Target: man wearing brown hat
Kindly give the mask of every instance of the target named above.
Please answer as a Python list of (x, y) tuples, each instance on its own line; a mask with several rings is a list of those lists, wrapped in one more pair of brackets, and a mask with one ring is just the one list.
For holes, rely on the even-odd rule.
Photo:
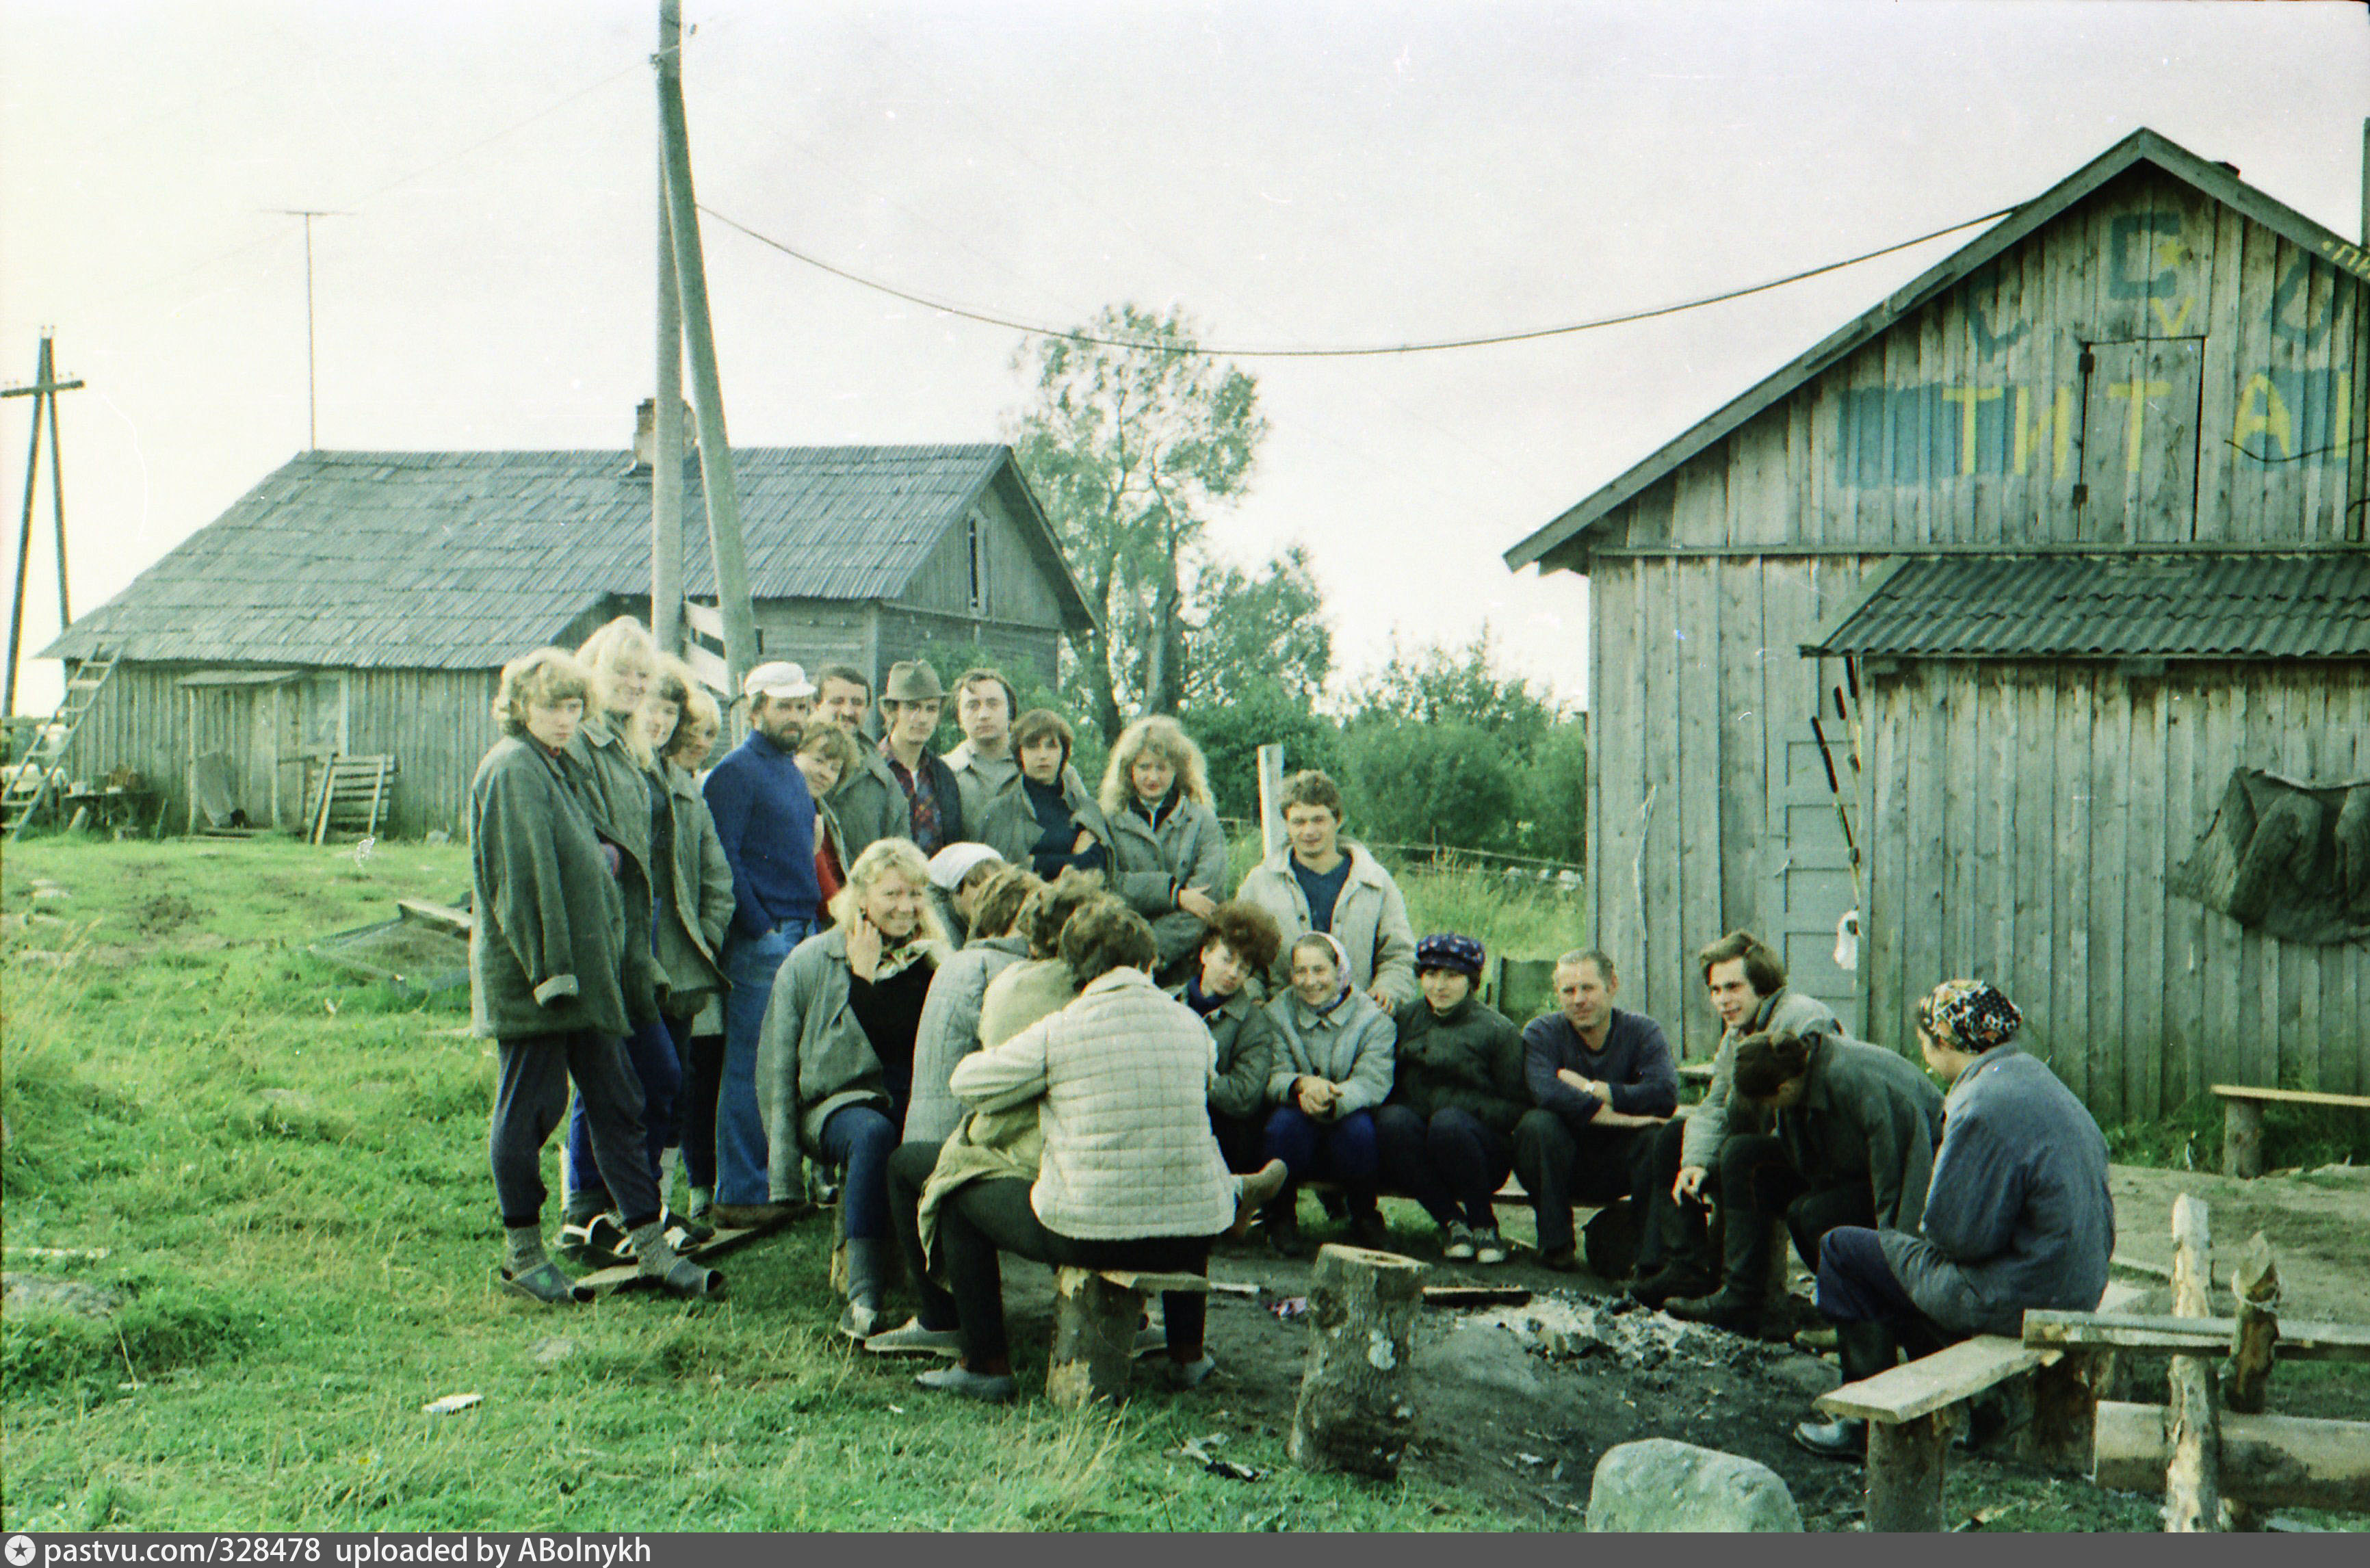
[(892, 836), (908, 837), (928, 857), (948, 844), (968, 839), (958, 781), (944, 761), (929, 750), (944, 704), (945, 691), (934, 669), (926, 662), (915, 659), (892, 665), (880, 701), (884, 734), (878, 752), (867, 754), (864, 769), (844, 784), (833, 800), (850, 864), (876, 839)]

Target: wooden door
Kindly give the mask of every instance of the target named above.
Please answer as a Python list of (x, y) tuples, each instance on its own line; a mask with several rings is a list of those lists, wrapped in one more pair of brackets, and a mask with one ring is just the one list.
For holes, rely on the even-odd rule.
[(2117, 543), (2189, 542), (2195, 537), (2197, 453), (2202, 387), (2202, 337), (2099, 342), (2083, 354), (2083, 409), (2077, 536), (2085, 542)]
[(1849, 845), (1860, 837), (1858, 769), (1855, 753), (1856, 716), (1846, 691), (1847, 713), (1838, 714), (1832, 687), (1844, 679), (1841, 660), (1820, 660), (1813, 665), (1825, 679), (1818, 730), (1803, 712), (1771, 725), (1770, 822), (1782, 835), (1781, 858), (1769, 882), (1763, 909), (1769, 917), (1762, 939), (1778, 951), (1788, 969), (1789, 986), (1825, 1001), (1850, 1032), (1860, 1033), (1858, 974), (1836, 964), (1837, 928), (1847, 912), (1865, 909), (1856, 892)]

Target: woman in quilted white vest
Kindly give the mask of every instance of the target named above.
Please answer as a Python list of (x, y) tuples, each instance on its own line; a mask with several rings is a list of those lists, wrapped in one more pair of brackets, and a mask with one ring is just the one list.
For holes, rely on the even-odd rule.
[[(1211, 1130), (1205, 1101), (1214, 1053), (1210, 1033), (1192, 1011), (1159, 991), (1151, 976), (1156, 948), (1149, 924), (1116, 898), (1102, 897), (1077, 912), (1063, 932), (1062, 954), (1083, 986), (1077, 1000), (1002, 1043), (962, 1059), (950, 1077), (953, 1091), (975, 1111), (1037, 1103), (1044, 1149), (1035, 1182), (1007, 1177), (973, 1182), (949, 1198), (938, 1223), (964, 1350), (957, 1366), (919, 1374), (920, 1385), (997, 1402), (1014, 1396), (1002, 1304), (999, 1251), (1057, 1265), (1204, 1274), (1211, 1244), (1236, 1217), (1237, 1188)], [(1183, 1384), (1199, 1384), (1214, 1365), (1204, 1350), (1205, 1297), (1176, 1293), (1163, 1297), (1168, 1355)]]

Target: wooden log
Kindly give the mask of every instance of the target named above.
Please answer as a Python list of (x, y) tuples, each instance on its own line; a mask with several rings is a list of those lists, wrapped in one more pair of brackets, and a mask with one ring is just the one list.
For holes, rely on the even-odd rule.
[(2033, 1377), (2031, 1420), (2016, 1434), (2015, 1450), (2020, 1460), (2042, 1468), (2074, 1474), (2087, 1470), (2094, 1448), (2095, 1411), (2112, 1388), (2119, 1370), (2118, 1353), (2109, 1349), (2074, 1352), (2041, 1367)]
[(2259, 1101), (2224, 1098), (2226, 1121), (2222, 1172), (2232, 1177), (2253, 1178), (2261, 1173), (2262, 1105)]
[(1048, 1366), (1046, 1389), (1048, 1400), (1060, 1407), (1077, 1408), (1100, 1401), (1115, 1401), (1124, 1397), (1133, 1360), (1133, 1344), (1144, 1310), (1144, 1294), (1087, 1269), (1064, 1265), (1056, 1271), (1053, 1341)]
[[(2191, 1318), (2029, 1309), (2025, 1317), (2024, 1343), (2036, 1348), (2111, 1347), (2149, 1355), (2214, 1355), (2229, 1347), (2238, 1323), (2235, 1318)], [(2273, 1352), (2278, 1360), (2370, 1361), (2370, 1326), (2283, 1320)]]
[[(2223, 1495), (2261, 1507), (2306, 1506), (2343, 1511), (2370, 1511), (2370, 1423), (2314, 1419), (2278, 1415), (2226, 1413), (2220, 1419), (2219, 1478)], [(2159, 1484), (2170, 1456), (2166, 1406), (2101, 1401), (2098, 1408), (2091, 1478), (2098, 1486), (2151, 1492)]]
[[(2220, 1527), (2219, 1447), (2215, 1364), (2204, 1356), (2182, 1355), (2172, 1358), (2170, 1377), (2169, 1457), (2166, 1470), (2165, 1529), (2170, 1533), (2213, 1532)], [(2176, 1314), (2192, 1317), (2207, 1316), (2211, 1254), (2206, 1206), (2186, 1193), (2176, 1197), (2171, 1222), (2175, 1240), (2174, 1289)]]
[(1341, 1470), (1384, 1480), (1394, 1479), (1413, 1426), (1412, 1397), (1404, 1376), (1422, 1301), (1421, 1280), (1427, 1266), (1396, 1254), (1329, 1243), (1320, 1249), (1312, 1266), (1309, 1291), (1310, 1349), (1288, 1444), (1289, 1458), (1303, 1469)]
[[(2276, 1311), (2280, 1285), (2266, 1236), (2258, 1230), (2232, 1271), (2232, 1289), (2237, 1300), (2230, 1363), (2224, 1375), (2223, 1403), (2226, 1412), (2262, 1413), (2279, 1332)], [(2226, 1480), (2222, 1523), (2226, 1529), (2243, 1532), (2260, 1529), (2261, 1521), (2252, 1502), (2230, 1495)], [(2226, 1467), (2227, 1432), (2224, 1436)]]
[(1948, 1410), (1937, 1411), (1899, 1423), (1870, 1423), (1865, 1482), (1865, 1517), (1869, 1532), (1936, 1532), (1941, 1528), (1944, 1461), (1952, 1425)]

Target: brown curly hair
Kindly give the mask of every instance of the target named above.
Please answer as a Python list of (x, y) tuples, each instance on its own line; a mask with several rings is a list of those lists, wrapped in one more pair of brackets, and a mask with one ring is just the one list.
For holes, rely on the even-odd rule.
[(1117, 897), (1103, 894), (1080, 905), (1064, 929), (1061, 940), (1061, 955), (1071, 971), (1073, 983), (1081, 988), (1121, 966), (1150, 972), (1156, 959), (1156, 945), (1148, 923)]
[(1271, 970), (1282, 944), (1282, 932), (1272, 915), (1256, 904), (1237, 899), (1220, 903), (1210, 915), (1203, 945), (1213, 940), (1222, 943), (1252, 974), (1265, 974)]
[(1104, 894), (1104, 879), (1100, 871), (1081, 871), (1074, 867), (1064, 867), (1055, 881), (1042, 885), (1028, 896), (1015, 919), (1014, 929), (1027, 940), (1031, 959), (1049, 960), (1061, 956), (1062, 931), (1081, 907)]
[(972, 938), (1006, 936), (1013, 931), (1018, 915), (1030, 895), (1047, 884), (1025, 866), (1006, 866), (990, 874), (978, 895), (969, 930)]

